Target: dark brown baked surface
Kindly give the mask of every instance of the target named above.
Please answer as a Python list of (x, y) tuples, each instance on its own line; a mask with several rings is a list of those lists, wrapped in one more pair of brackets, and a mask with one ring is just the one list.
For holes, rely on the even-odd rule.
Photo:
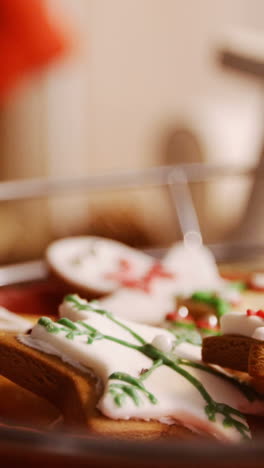
[(202, 352), (202, 358), (205, 362), (219, 365), (225, 368), (232, 369), (238, 371), (246, 372), (253, 378), (256, 385), (264, 389), (264, 342), (259, 341), (252, 338), (239, 335), (223, 335), (221, 336), (217, 336), (207, 337), (203, 339)]
[(204, 338), (202, 348), (202, 358), (204, 362), (216, 364), (226, 368), (232, 369), (244, 372), (248, 372), (248, 359), (251, 343), (251, 339), (247, 337), (236, 335), (225, 335), (221, 336), (213, 336)]

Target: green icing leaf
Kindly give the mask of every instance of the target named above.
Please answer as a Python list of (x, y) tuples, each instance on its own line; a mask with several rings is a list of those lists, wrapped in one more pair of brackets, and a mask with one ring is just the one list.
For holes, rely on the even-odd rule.
[(198, 302), (207, 304), (214, 308), (217, 316), (219, 318), (223, 315), (230, 311), (230, 306), (228, 302), (222, 298), (218, 297), (215, 293), (204, 291), (198, 291), (191, 295), (191, 300)]
[(146, 395), (149, 401), (153, 404), (157, 404), (157, 399), (152, 393), (148, 391), (142, 382), (148, 376), (158, 367), (162, 364), (161, 360), (156, 361), (158, 362), (154, 362), (153, 366), (139, 378), (135, 378), (128, 374), (123, 372), (115, 372), (109, 376), (109, 380), (117, 380), (125, 383), (126, 384), (112, 383), (109, 387), (109, 392), (113, 395), (115, 403), (120, 407), (123, 403), (126, 395), (132, 399), (136, 406), (138, 406), (142, 403), (139, 394), (141, 392)]

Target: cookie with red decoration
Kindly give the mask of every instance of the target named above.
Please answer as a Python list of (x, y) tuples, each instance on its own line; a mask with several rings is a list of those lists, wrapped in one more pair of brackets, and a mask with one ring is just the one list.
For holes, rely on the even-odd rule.
[[(188, 297), (177, 297), (177, 305), (178, 309), (186, 307), (195, 320), (208, 321), (208, 317), (211, 317), (211, 323), (218, 324), (221, 317), (239, 305), (241, 300), (241, 296), (240, 287), (235, 284), (229, 283), (226, 282), (219, 291), (196, 291)], [(211, 324), (209, 323), (209, 328), (211, 328)]]
[(112, 293), (121, 287), (134, 288), (140, 288), (144, 290), (148, 290), (154, 277), (163, 277), (167, 274), (160, 264), (156, 263), (152, 257), (140, 251), (113, 240), (98, 237), (88, 236), (72, 237), (59, 240), (50, 244), (46, 252), (46, 259), (51, 272), (66, 285), (66, 289), (81, 293), (86, 297), (98, 297)]

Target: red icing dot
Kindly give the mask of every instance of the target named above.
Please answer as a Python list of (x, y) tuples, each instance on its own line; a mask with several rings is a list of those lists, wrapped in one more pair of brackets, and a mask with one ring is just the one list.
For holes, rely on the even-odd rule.
[(256, 315), (256, 312), (252, 311), (254, 310), (249, 309), (248, 308), (246, 312), (247, 316), (252, 316)]
[(254, 311), (250, 309), (249, 308), (246, 312), (247, 316), (257, 316), (263, 319), (264, 319), (264, 310), (261, 310), (261, 309), (257, 311)]
[(175, 310), (174, 312), (168, 313), (166, 316), (166, 320), (171, 321), (172, 321), (176, 320), (177, 316), (177, 314)]
[(263, 320), (264, 318), (264, 311), (262, 310), (258, 310), (256, 315), (262, 318)]

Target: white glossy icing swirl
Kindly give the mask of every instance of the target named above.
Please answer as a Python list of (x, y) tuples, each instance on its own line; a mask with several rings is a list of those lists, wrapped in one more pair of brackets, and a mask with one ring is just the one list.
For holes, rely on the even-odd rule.
[(264, 327), (264, 321), (261, 317), (253, 315), (249, 316), (245, 313), (235, 312), (230, 312), (221, 317), (220, 321), (221, 331), (224, 335), (232, 334), (246, 336), (254, 338), (261, 340), (264, 340), (264, 336), (262, 332), (257, 332), (258, 329)]

